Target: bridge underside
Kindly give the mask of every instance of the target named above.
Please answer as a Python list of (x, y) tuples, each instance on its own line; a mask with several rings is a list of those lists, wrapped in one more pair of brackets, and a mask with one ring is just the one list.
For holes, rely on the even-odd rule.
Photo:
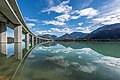
[(25, 34), (25, 46), (28, 51), (30, 42), (33, 47), (35, 45), (42, 41), (47, 41), (50, 39), (46, 39), (38, 37), (31, 32), (28, 28), (25, 22), (24, 21), (24, 20), (17, 4), (16, 0), (0, 0), (0, 52), (4, 54), (7, 54), (7, 27), (9, 27), (14, 30), (14, 53), (18, 55), (18, 56), (19, 58), (17, 59), (21, 59), (21, 57), (19, 57), (20, 56), (22, 56), (22, 34)]

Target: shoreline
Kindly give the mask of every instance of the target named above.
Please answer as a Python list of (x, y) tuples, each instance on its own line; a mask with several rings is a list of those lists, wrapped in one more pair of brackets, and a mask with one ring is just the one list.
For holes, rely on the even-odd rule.
[(55, 40), (53, 41), (60, 42), (120, 42), (120, 39), (84, 39), (74, 40), (67, 39), (63, 40)]

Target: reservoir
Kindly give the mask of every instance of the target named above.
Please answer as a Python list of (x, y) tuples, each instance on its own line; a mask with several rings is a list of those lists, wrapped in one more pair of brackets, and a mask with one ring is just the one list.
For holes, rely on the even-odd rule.
[(18, 76), (17, 74), (14, 76), (16, 80), (120, 80), (120, 43), (111, 43), (113, 42), (107, 43), (100, 43), (96, 42), (92, 43), (68, 42), (53, 42), (51, 43), (44, 43), (46, 44), (36, 46), (30, 53), (26, 59), (25, 60), (22, 69), (21, 68), (20, 73)]

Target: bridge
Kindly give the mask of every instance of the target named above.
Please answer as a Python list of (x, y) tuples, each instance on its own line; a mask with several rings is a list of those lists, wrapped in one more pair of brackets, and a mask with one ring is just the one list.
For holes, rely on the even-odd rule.
[[(25, 36), (25, 47), (28, 51), (29, 49), (29, 44), (31, 43), (32, 46), (36, 46), (35, 45), (40, 43), (42, 41), (52, 41), (49, 39), (47, 39), (39, 37), (32, 33), (28, 28), (28, 27), (25, 22), (23, 18), (17, 3), (16, 0), (0, 0), (0, 52), (3, 54), (7, 54), (7, 27), (8, 27), (14, 30), (14, 54), (17, 54), (18, 56), (22, 56), (22, 34), (26, 35)], [(21, 57), (17, 58), (20, 59), (21, 59)]]

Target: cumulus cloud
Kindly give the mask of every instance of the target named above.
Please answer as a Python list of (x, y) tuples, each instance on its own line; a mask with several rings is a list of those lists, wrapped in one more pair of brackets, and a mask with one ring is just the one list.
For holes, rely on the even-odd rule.
[(63, 33), (72, 33), (74, 31), (72, 29), (68, 28), (59, 29), (57, 28), (51, 28), (51, 30), (56, 32)]
[(54, 18), (57, 19), (59, 21), (65, 22), (66, 21), (70, 21), (68, 20), (75, 19), (73, 20), (80, 18), (80, 15), (76, 16), (75, 15), (71, 15), (71, 11), (70, 13), (66, 13), (56, 17)]
[(26, 21), (34, 22), (38, 22), (40, 20), (36, 19), (27, 17), (24, 17)]
[(68, 21), (70, 17), (70, 15), (68, 14), (64, 14), (56, 17), (54, 18), (58, 20), (59, 21), (63, 21), (61, 22)]
[(71, 16), (70, 19), (76, 19), (80, 18), (80, 15), (76, 16)]
[(87, 9), (80, 10), (76, 10), (73, 12), (72, 13), (72, 14), (76, 14), (74, 13), (79, 14), (78, 17), (83, 16), (87, 16), (88, 20), (90, 18), (92, 18), (98, 14), (98, 10), (96, 10), (92, 8), (85, 8)]
[[(87, 16), (88, 19), (93, 17), (97, 15), (98, 13), (98, 11), (92, 8), (85, 8), (87, 9), (80, 10), (70, 11), (69, 13), (65, 13), (59, 16), (55, 17), (55, 19), (59, 20), (57, 21), (62, 21), (63, 22), (68, 21), (72, 19), (77, 19), (81, 17), (82, 16)], [(76, 14), (77, 14), (77, 15), (76, 16)]]
[(83, 22), (77, 24), (80, 26), (84, 25), (83, 24)]
[(52, 11), (58, 13), (67, 13), (71, 11), (72, 10), (72, 6), (66, 5), (71, 1), (69, 0), (65, 1), (63, 1), (60, 5), (54, 6), (44, 10), (41, 11), (44, 12), (48, 12)]
[(44, 30), (42, 31), (36, 31), (36, 33), (42, 35), (47, 34), (51, 34), (51, 30)]
[[(63, 2), (56, 6), (53, 6), (47, 9), (41, 11), (44, 12), (48, 12), (48, 13), (52, 11), (52, 12), (61, 13), (63, 14), (60, 15), (55, 17), (54, 20), (50, 21), (43, 21), (43, 23), (47, 25), (50, 24), (57, 26), (62, 26), (66, 24), (66, 21), (68, 21), (72, 19), (75, 19), (73, 20), (80, 18), (82, 16), (87, 16), (87, 18), (91, 18), (98, 14), (98, 11), (92, 8), (88, 8), (81, 10), (74, 10), (76, 11), (72, 10), (72, 6), (70, 6), (68, 5), (70, 1), (71, 0), (66, 0), (68, 1), (63, 1)], [(92, 2), (91, 0), (90, 2)]]
[[(49, 12), (53, 11), (51, 12), (61, 13), (58, 16), (54, 17), (55, 18), (51, 21), (44, 21), (42, 22), (46, 25), (50, 25), (48, 24), (52, 25), (59, 26), (67, 26), (67, 21), (69, 21), (73, 19), (75, 20), (81, 18), (81, 17), (85, 17), (86, 21), (85, 19), (84, 23), (79, 23), (73, 28), (65, 30), (64, 29), (52, 28), (52, 31), (55, 31), (60, 33), (71, 32), (75, 32), (73, 31), (80, 32), (89, 33), (98, 28), (104, 25), (107, 25), (116, 23), (120, 23), (120, 8), (119, 10), (120, 6), (120, 0), (109, 0), (105, 1), (105, 3), (101, 6), (95, 9), (94, 7), (89, 7), (89, 3), (90, 5), (93, 1), (94, 0), (89, 0), (89, 2), (85, 4), (83, 4), (83, 8), (80, 9), (82, 10), (73, 10), (73, 7), (69, 5), (70, 1), (71, 0), (66, 0), (68, 1), (64, 1), (58, 5), (57, 6), (53, 6), (49, 8), (42, 11), (43, 12)], [(84, 26), (83, 24), (87, 24), (89, 26)], [(76, 27), (78, 28), (75, 28)]]
[(56, 28), (52, 28), (48, 30), (39, 30), (35, 31), (35, 33), (41, 35), (48, 34), (55, 35), (56, 32), (57, 34), (57, 36), (61, 36), (61, 34), (64, 35), (62, 34), (68, 33), (72, 33), (74, 31), (72, 29), (68, 28), (61, 28), (63, 29)]
[(27, 23), (28, 28), (31, 28), (36, 25), (33, 23)]
[(44, 21), (42, 22), (46, 25), (52, 24), (50, 25), (61, 26), (62, 26), (66, 24), (66, 23), (58, 21), (53, 20), (51, 21)]
[(85, 27), (78, 26), (80, 27), (72, 28), (61, 28), (63, 29), (55, 28), (51, 28), (51, 31), (54, 33), (65, 33), (63, 34), (67, 33), (78, 32), (88, 33), (92, 32), (91, 26)]
[(87, 26), (89, 27), (79, 27), (75, 28), (75, 31), (79, 32), (88, 33), (92, 32), (91, 27), (92, 26)]
[(50, 29), (57, 32), (61, 32), (60, 29), (56, 28), (52, 28)]
[(120, 8), (119, 10), (120, 4), (119, 5), (120, 1), (120, 0), (108, 0), (105, 4), (97, 9), (92, 8), (88, 8), (81, 10), (77, 10), (71, 13), (73, 14), (77, 13), (78, 14), (81, 16), (86, 16), (89, 21), (87, 23), (89, 24), (88, 27), (82, 27), (80, 26), (76, 28), (78, 30), (84, 32), (90, 32), (104, 25), (108, 25), (118, 23), (120, 23)]

